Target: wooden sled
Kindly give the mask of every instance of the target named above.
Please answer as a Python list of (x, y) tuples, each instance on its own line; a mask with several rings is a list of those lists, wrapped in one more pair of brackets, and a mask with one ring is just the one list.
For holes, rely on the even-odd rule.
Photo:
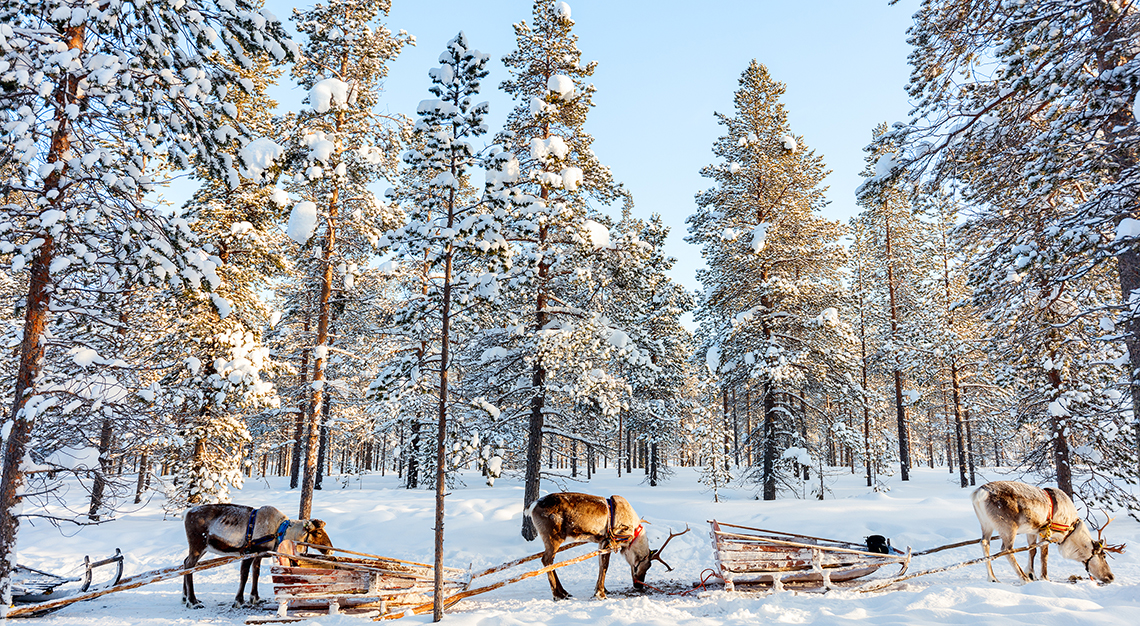
[(754, 589), (761, 590), (773, 589), (779, 591), (787, 587), (802, 590), (824, 590), (841, 587), (843, 583), (870, 575), (887, 565), (899, 565), (901, 569), (896, 576), (904, 574), (909, 566), (911, 555), (909, 548), (905, 554), (891, 547), (892, 554), (869, 553), (862, 544), (748, 527), (710, 520), (716, 556), (717, 575), (724, 581), (726, 591)]
[[(292, 555), (266, 553), (273, 556), (297, 560), (298, 566), (273, 565), (271, 572), (278, 609), (275, 615), (248, 617), (246, 624), (258, 624), (299, 621), (329, 614), (347, 614), (379, 620), (399, 618), (409, 614), (422, 614), (433, 610), (434, 568), (430, 565), (311, 544), (298, 544), (311, 548), (323, 548), (351, 556)], [(509, 584), (602, 555), (604, 550), (595, 550), (586, 554), (494, 583), (472, 589), (472, 583), (478, 579), (541, 558), (541, 552), (477, 572), (444, 567), (445, 606), (449, 607), (466, 598), (485, 593)], [(559, 552), (585, 544), (578, 542), (561, 546)]]

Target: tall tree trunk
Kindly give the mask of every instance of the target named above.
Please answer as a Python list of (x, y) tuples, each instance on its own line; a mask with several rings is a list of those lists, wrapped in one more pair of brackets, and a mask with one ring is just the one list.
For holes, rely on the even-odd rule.
[[(45, 336), (53, 287), (50, 266), (56, 255), (54, 238), (46, 228), (36, 235), (42, 242), (36, 250), (29, 268), (24, 327), (16, 376), (13, 403), (9, 419), (11, 425), (5, 442), (2, 478), (0, 482), (0, 617), (11, 604), (11, 572), (14, 567), (19, 523), (18, 515), (24, 498), (20, 493), (27, 479), (21, 466), (26, 454), (34, 422), (34, 416), (28, 416), (23, 410), (34, 391), (34, 385), (44, 366)], [(67, 168), (66, 159), (70, 150), (72, 127), (66, 110), (80, 99), (78, 76), (68, 73), (58, 80), (54, 94), (54, 127), (46, 160), (49, 165), (64, 164), (46, 177), (44, 188), (45, 198), (49, 192), (58, 193), (43, 210), (56, 210), (68, 192), (59, 184)], [(68, 50), (83, 51), (85, 44), (85, 24), (65, 28), (62, 35)]]
[(321, 490), (323, 487), (322, 483), (326, 468), (326, 459), (329, 443), (329, 426), (331, 419), (331, 408), (333, 400), (331, 395), (326, 395), (322, 410), (319, 429), (319, 442), (316, 467), (317, 469), (314, 486), (314, 490)]
[(969, 418), (969, 411), (965, 411), (965, 419), (967, 442), (967, 461), (971, 486), (976, 485), (976, 479), (974, 453), (974, 445), (972, 437), (972, 433), (971, 422)]
[(138, 465), (138, 473), (134, 503), (137, 504), (141, 503), (143, 493), (147, 486), (147, 480), (150, 470), (150, 462), (147, 450), (144, 449), (141, 453)]
[[(536, 358), (532, 373), (531, 386), (532, 396), (530, 410), (526, 465), (526, 471), (524, 479), (524, 511), (522, 529), (522, 535), (527, 541), (531, 541), (538, 535), (529, 516), (524, 512), (538, 499), (541, 477), (541, 461), (544, 421), (546, 370), (541, 358)], [(539, 287), (535, 307), (535, 317), (536, 331), (542, 330), (548, 322), (548, 315), (546, 309), (546, 281), (549, 269), (548, 262), (544, 260), (539, 265)], [(540, 242), (546, 242), (546, 225), (540, 227)]]
[[(893, 372), (895, 391), (895, 405), (897, 418), (900, 458), (901, 480), (909, 482), (910, 456), (910, 446), (906, 412), (902, 397), (902, 379), (896, 358), (895, 367)], [(885, 255), (886, 259), (892, 340), (897, 337), (899, 321), (898, 307), (896, 297), (896, 288), (892, 250), (891, 226), (890, 222), (889, 209), (884, 202), (884, 209), (886, 217), (885, 238)]]
[(407, 459), (406, 464), (406, 489), (413, 489), (418, 488), (419, 461), (420, 439), (420, 422), (418, 418), (412, 423), (410, 437), (411, 454), (403, 450), (401, 454)]
[(93, 521), (99, 521), (99, 511), (102, 506), (107, 482), (106, 476), (110, 471), (111, 464), (110, 453), (113, 435), (112, 420), (107, 416), (102, 421), (98, 450), (99, 456), (99, 468), (94, 477), (91, 494), (88, 518)]
[(776, 482), (775, 467), (777, 446), (776, 445), (776, 410), (775, 393), (771, 382), (766, 378), (762, 384), (764, 415), (764, 435), (762, 469), (763, 499), (767, 501), (776, 499)]
[[(301, 392), (298, 407), (298, 412), (294, 422), (293, 447), (290, 475), (290, 489), (295, 489), (299, 486), (301, 473), (301, 454), (305, 425), (311, 406), (311, 394), (307, 385), (308, 381), (308, 365), (310, 348), (306, 347), (302, 349), (300, 366), (298, 374)], [(303, 325), (303, 341), (308, 341), (311, 319), (311, 312), (307, 305)]]
[(951, 357), (951, 364), (952, 396), (955, 426), (955, 435), (957, 443), (960, 480), (960, 486), (963, 488), (967, 487), (965, 448), (963, 437), (963, 411), (961, 401), (961, 391), (960, 376), (956, 357)]

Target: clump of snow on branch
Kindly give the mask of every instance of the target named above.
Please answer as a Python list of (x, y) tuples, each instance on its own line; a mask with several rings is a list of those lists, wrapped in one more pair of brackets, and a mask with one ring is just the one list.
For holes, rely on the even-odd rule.
[(759, 253), (764, 249), (770, 224), (766, 223), (760, 223), (753, 228), (750, 245), (753, 253)]
[(594, 247), (599, 249), (604, 248), (609, 248), (611, 244), (609, 229), (603, 225), (593, 220), (585, 220), (584, 225), (589, 241)]
[(348, 105), (351, 89), (350, 84), (335, 78), (328, 78), (317, 82), (309, 92), (309, 103), (317, 113), (327, 113), (333, 106), (342, 107)]
[(791, 134), (782, 136), (782, 144), (784, 149), (789, 151), (794, 154), (798, 148), (797, 143), (794, 137)]
[(570, 77), (563, 74), (557, 74), (552, 76), (548, 79), (547, 86), (548, 90), (557, 94), (559, 98), (568, 99), (574, 95), (574, 82)]
[(1116, 227), (1115, 236), (1117, 240), (1130, 239), (1140, 237), (1140, 221), (1132, 218), (1124, 218)]
[(556, 2), (553, 8), (553, 12), (557, 17), (568, 20), (571, 19), (571, 7), (564, 1)]
[(240, 156), (246, 167), (246, 174), (255, 180), (261, 180), (264, 174), (284, 152), (284, 148), (269, 138), (263, 137), (250, 142), (241, 149)]
[(530, 141), (530, 150), (532, 158), (536, 160), (543, 160), (548, 158), (555, 159), (564, 159), (569, 153), (569, 147), (562, 137), (556, 135), (545, 139), (535, 138)]
[(568, 191), (573, 192), (577, 190), (578, 186), (583, 180), (583, 172), (580, 168), (571, 166), (563, 169), (560, 175), (564, 188)]
[(299, 244), (304, 245), (314, 234), (317, 224), (317, 212), (315, 203), (308, 201), (302, 201), (295, 205), (290, 215), (287, 228), (287, 235)]

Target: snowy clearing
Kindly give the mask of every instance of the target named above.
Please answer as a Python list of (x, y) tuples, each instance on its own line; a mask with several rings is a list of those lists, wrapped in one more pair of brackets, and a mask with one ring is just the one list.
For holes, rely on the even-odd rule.
[[(1067, 577), (1084, 573), (1080, 563), (1063, 560), (1053, 549), (1050, 571), (1054, 581), (1015, 585), (1013, 571), (1004, 558), (994, 565), (1001, 584), (988, 583), (982, 564), (911, 580), (889, 591), (865, 594), (847, 590), (818, 593), (757, 594), (696, 591), (685, 596), (641, 595), (632, 592), (628, 568), (621, 559), (612, 559), (607, 579), (610, 598), (601, 602), (590, 598), (597, 567), (593, 561), (560, 569), (560, 577), (575, 599), (553, 603), (545, 577), (535, 577), (459, 603), (444, 619), (449, 623), (474, 626), (537, 624), (655, 624), (712, 626), (764, 622), (815, 624), (1006, 624), (1030, 622), (1038, 626), (1081, 624), (1133, 624), (1140, 605), (1140, 569), (1133, 546), (1140, 545), (1140, 524), (1121, 514), (1105, 532), (1113, 543), (1128, 542), (1130, 550), (1110, 561), (1118, 582), (1101, 587), (1086, 579), (1070, 584)], [(670, 528), (681, 531), (687, 523), (694, 531), (675, 539), (663, 556), (675, 569), (669, 573), (658, 565), (649, 571), (647, 583), (671, 590), (687, 588), (713, 565), (707, 518), (858, 542), (871, 533), (887, 535), (896, 547), (920, 550), (978, 537), (980, 532), (968, 499), (971, 489), (959, 489), (944, 469), (915, 468), (910, 485), (889, 477), (889, 493), (873, 493), (863, 485), (863, 476), (844, 473), (829, 478), (831, 493), (826, 501), (785, 499), (769, 502), (753, 500), (753, 490), (722, 490), (719, 504), (698, 485), (695, 470), (680, 467), (670, 481), (654, 489), (643, 484), (639, 470), (618, 480), (611, 468), (587, 484), (569, 483), (567, 489), (626, 496), (640, 515), (653, 523), (648, 528), (651, 544), (657, 547)], [(326, 478), (325, 489), (316, 495), (315, 516), (325, 520), (335, 545), (349, 549), (422, 562), (432, 561), (433, 492), (403, 489), (392, 474)], [(44, 522), (21, 529), (21, 564), (60, 573), (81, 563), (84, 553), (101, 558), (120, 546), (126, 554), (126, 575), (181, 563), (186, 547), (181, 521), (164, 516), (157, 500), (106, 524), (64, 536)], [(73, 605), (37, 621), (53, 625), (101, 625), (243, 624), (249, 614), (270, 614), (272, 601), (261, 612), (231, 607), (239, 576), (236, 564), (196, 575), (196, 589), (207, 608), (191, 611), (180, 604), (181, 580), (167, 581)], [(446, 564), (479, 569), (541, 550), (539, 542), (525, 543), (519, 535), (522, 493), (520, 481), (504, 477), (490, 489), (477, 474), (465, 474), (466, 487), (454, 489), (447, 502)], [(251, 479), (233, 499), (254, 506), (271, 504), (289, 512), (296, 508), (297, 492), (287, 491), (288, 478)], [(911, 573), (980, 557), (980, 548), (969, 546), (913, 559)], [(335, 626), (368, 623), (357, 616), (318, 617), (308, 623)], [(402, 623), (430, 623), (430, 615), (403, 618)], [(1008, 477), (985, 469), (978, 482)], [(263, 597), (271, 596), (267, 572), (260, 583)], [(586, 551), (579, 547), (560, 556), (560, 560)]]

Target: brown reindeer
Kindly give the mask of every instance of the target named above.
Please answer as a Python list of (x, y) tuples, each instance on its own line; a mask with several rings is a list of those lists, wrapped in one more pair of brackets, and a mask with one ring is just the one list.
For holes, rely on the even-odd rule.
[[(972, 503), (982, 529), (982, 544), (984, 555), (989, 558), (991, 536), (996, 531), (1002, 541), (1001, 550), (1005, 551), (1013, 546), (1017, 534), (1027, 535), (1029, 545), (1028, 574), (1021, 568), (1013, 554), (1007, 555), (1014, 568), (1023, 580), (1028, 581), (1034, 579), (1034, 562), (1037, 543), (1042, 540), (1041, 578), (1047, 580), (1048, 543), (1058, 543), (1062, 556), (1069, 559), (1083, 562), (1087, 572), (1101, 583), (1109, 583), (1115, 580), (1104, 555), (1106, 551), (1123, 551), (1123, 546), (1106, 547), (1103, 540), (1093, 540), (1069, 496), (1059, 489), (1049, 488), (1044, 489), (1023, 483), (1010, 481), (998, 481), (985, 484), (972, 493)], [(992, 566), (992, 561), (986, 561), (991, 582), (997, 582)]]
[[(566, 541), (588, 541), (597, 543), (601, 549), (611, 550), (599, 557), (599, 573), (594, 596), (600, 599), (606, 598), (605, 579), (611, 551), (619, 551), (630, 565), (634, 588), (642, 591), (645, 575), (654, 559), (671, 569), (659, 556), (670, 539), (685, 532), (670, 535), (659, 550), (651, 550), (640, 519), (627, 500), (620, 496), (602, 497), (579, 493), (552, 493), (534, 502), (527, 511), (544, 544), (545, 550), (542, 560), (544, 566), (552, 565), (558, 548)], [(547, 573), (554, 600), (572, 597), (562, 585), (554, 570)]]
[[(290, 520), (278, 509), (268, 506), (257, 509), (237, 504), (208, 504), (195, 507), (187, 511), (183, 518), (190, 553), (183, 562), (185, 568), (194, 567), (206, 551), (218, 554), (253, 554), (274, 551), (283, 540), (333, 546), (324, 528), (325, 524), (322, 520)], [(262, 556), (241, 561), (240, 585), (235, 600), (235, 606), (244, 605), (244, 590), (252, 564), (253, 577), (250, 595), (250, 604), (259, 604), (258, 581)], [(185, 574), (182, 602), (192, 608), (202, 608), (202, 604), (195, 596), (192, 574)]]

